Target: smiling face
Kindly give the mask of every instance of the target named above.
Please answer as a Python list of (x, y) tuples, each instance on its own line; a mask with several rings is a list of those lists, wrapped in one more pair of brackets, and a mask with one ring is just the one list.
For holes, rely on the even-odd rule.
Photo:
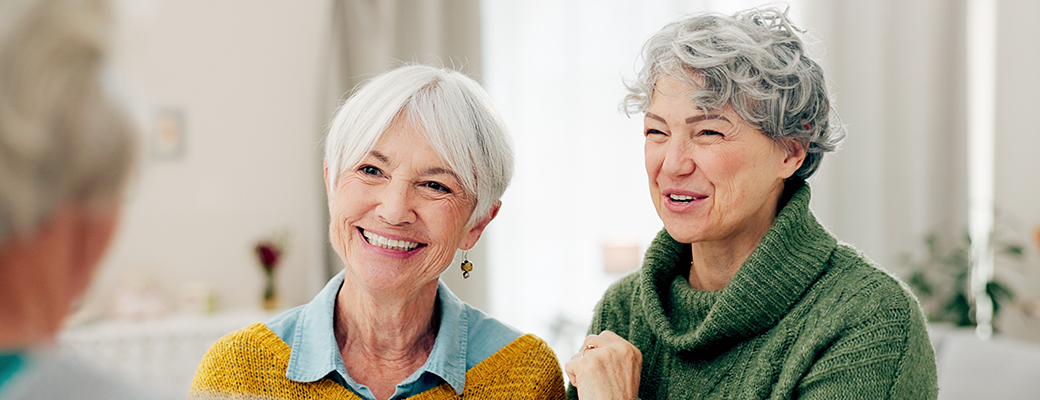
[(645, 146), (645, 159), (652, 199), (657, 211), (670, 235), (681, 243), (727, 243), (735, 241), (758, 241), (772, 223), (785, 179), (791, 176), (801, 164), (805, 153), (799, 147), (791, 153), (756, 128), (748, 124), (728, 106), (718, 112), (705, 112), (695, 106), (688, 98), (695, 88), (670, 75), (664, 75), (656, 81), (655, 90), (644, 120)]
[(326, 184), (329, 189), (330, 241), (346, 266), (347, 277), (369, 292), (409, 294), (431, 285), (435, 287), (437, 278), (451, 262), (456, 249), (468, 249), (474, 247), (490, 217), (470, 228), (466, 226), (475, 205), (475, 198), (465, 192), (457, 177), (447, 164), (426, 142), (420, 128), (402, 113), (390, 126), (367, 156), (357, 165), (342, 172), (333, 186), (329, 181), (326, 168)]

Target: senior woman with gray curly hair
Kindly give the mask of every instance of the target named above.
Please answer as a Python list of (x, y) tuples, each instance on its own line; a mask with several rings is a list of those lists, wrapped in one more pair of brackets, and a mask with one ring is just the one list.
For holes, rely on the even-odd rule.
[[(192, 388), (193, 396), (220, 396), (241, 394), (280, 399), (340, 398), (353, 399), (447, 399), (464, 398), (561, 399), (565, 396), (561, 370), (553, 351), (538, 337), (523, 334), (459, 300), (439, 278), (459, 250), (471, 249), (501, 207), (500, 199), (511, 178), (513, 157), (507, 132), (484, 90), (475, 82), (458, 72), (425, 66), (407, 66), (380, 75), (360, 89), (337, 110), (326, 140), (325, 178), (330, 216), (329, 240), (346, 267), (310, 303), (228, 335), (212, 347), (198, 369)], [(461, 272), (467, 277), (472, 266), (465, 260)]]
[(806, 55), (803, 43), (785, 13), (774, 9), (753, 9), (728, 16), (714, 14), (696, 15), (668, 25), (649, 39), (644, 48), (645, 64), (624, 103), (628, 112), (644, 112), (645, 159), (652, 199), (664, 226), (647, 251), (642, 269), (612, 284), (597, 307), (583, 349), (565, 365), (572, 386), (568, 396), (583, 399), (748, 398), (765, 399), (936, 398), (936, 365), (919, 304), (903, 285), (849, 245), (840, 242), (818, 223), (809, 208), (810, 190), (806, 181), (819, 167), (823, 153), (835, 150), (844, 133), (828, 100), (821, 67)]

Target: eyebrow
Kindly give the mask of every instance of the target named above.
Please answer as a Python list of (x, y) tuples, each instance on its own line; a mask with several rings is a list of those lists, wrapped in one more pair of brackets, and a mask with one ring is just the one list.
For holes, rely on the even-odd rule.
[(381, 153), (377, 151), (374, 150), (370, 152), (370, 155), (374, 157), (380, 161), (384, 163), (389, 163), (389, 158)]
[(449, 169), (438, 167), (433, 167), (422, 171), (422, 175), (431, 175), (444, 174), (449, 175), (457, 181), (461, 182), (457, 174), (453, 171)]
[[(690, 124), (710, 119), (717, 119), (725, 121), (730, 122), (727, 118), (720, 114), (715, 114), (707, 113), (700, 115), (686, 118), (685, 123)], [(648, 112), (645, 115), (645, 116), (652, 119), (657, 120), (663, 123), (668, 123), (664, 118), (652, 113)]]

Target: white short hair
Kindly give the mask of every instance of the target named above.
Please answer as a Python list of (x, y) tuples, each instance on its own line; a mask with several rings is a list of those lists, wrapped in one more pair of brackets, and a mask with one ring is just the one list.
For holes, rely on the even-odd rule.
[(332, 120), (325, 141), (325, 151), (330, 185), (335, 187), (339, 174), (358, 165), (372, 149), (398, 115), (405, 115), (423, 128), (427, 142), (459, 177), (465, 190), (476, 197), (476, 205), (468, 224), (472, 225), (489, 214), (495, 202), (500, 199), (511, 179), (514, 159), (511, 142), (504, 124), (485, 91), (475, 81), (456, 71), (421, 65), (409, 65), (386, 72), (365, 83), (345, 102), (340, 106)]
[(110, 22), (107, 4), (104, 0), (2, 0), (0, 4), (0, 243), (34, 231), (53, 216), (59, 207), (71, 202), (81, 202), (95, 209), (115, 205), (135, 154), (133, 127), (120, 104), (114, 100), (107, 79), (103, 78)]

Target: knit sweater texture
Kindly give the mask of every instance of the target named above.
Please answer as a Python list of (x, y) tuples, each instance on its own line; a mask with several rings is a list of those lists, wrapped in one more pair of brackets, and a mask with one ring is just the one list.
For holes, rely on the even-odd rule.
[[(210, 348), (200, 365), (193, 382), (189, 399), (232, 398), (295, 400), (300, 399), (362, 399), (349, 389), (328, 378), (312, 382), (297, 382), (284, 377), (290, 356), (290, 347), (264, 325), (258, 323), (226, 335)], [(564, 388), (560, 366), (553, 352), (545, 342), (533, 335), (529, 334), (518, 338), (466, 372), (466, 385), (461, 396), (446, 382), (432, 389), (408, 398), (418, 400), (455, 399), (564, 399)]]
[[(809, 209), (810, 192), (807, 183), (796, 190), (756, 248), (723, 291), (694, 290), (689, 283), (690, 245), (677, 242), (663, 229), (648, 248), (642, 269), (612, 284), (595, 310), (589, 334), (612, 330), (640, 349), (643, 356), (640, 387), (641, 399), (933, 399), (937, 397), (936, 365), (920, 306), (904, 284), (879, 268), (851, 246), (839, 242), (816, 220)], [(577, 391), (571, 386), (568, 397), (577, 398)]]

